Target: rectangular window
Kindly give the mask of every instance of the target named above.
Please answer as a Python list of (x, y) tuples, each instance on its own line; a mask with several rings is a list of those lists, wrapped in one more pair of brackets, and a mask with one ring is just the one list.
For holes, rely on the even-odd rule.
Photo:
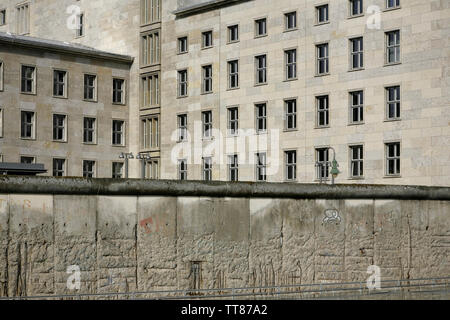
[(30, 111), (21, 111), (21, 138), (28, 139), (34, 139), (35, 137), (35, 113)]
[(400, 145), (399, 141), (394, 143), (387, 143), (386, 146), (386, 175), (391, 176), (401, 175), (400, 174)]
[(53, 81), (54, 79), (53, 90), (53, 95), (56, 97), (67, 97), (67, 73), (66, 71), (54, 70), (54, 74)]
[(284, 15), (285, 17), (285, 30), (287, 31), (292, 30), (297, 28), (297, 12), (289, 12)]
[(364, 121), (364, 94), (362, 90), (359, 91), (349, 92), (350, 104), (350, 123), (360, 123)]
[(1, 11), (0, 9), (0, 26), (2, 26), (6, 24), (6, 9), (2, 9)]
[(266, 103), (261, 103), (263, 104), (256, 104), (255, 107), (256, 128), (256, 132), (259, 133), (266, 132), (267, 128), (267, 112)]
[(297, 104), (295, 99), (291, 99), (293, 100), (286, 100), (285, 103), (285, 129), (288, 130), (293, 130), (297, 128)]
[(159, 171), (160, 173), (159, 166), (159, 160), (157, 159), (152, 159), (147, 162), (146, 178), (149, 179), (159, 179)]
[(237, 25), (231, 25), (233, 26), (228, 26), (228, 43), (230, 43), (239, 41), (239, 26)]
[(157, 32), (152, 32), (141, 36), (141, 42), (142, 62), (142, 66), (147, 66), (156, 64), (160, 63), (160, 41), (159, 32), (155, 31)]
[(65, 172), (66, 171), (65, 168), (66, 160), (64, 159), (53, 159), (53, 176), (56, 177), (62, 177), (66, 175)]
[(141, 90), (141, 104), (142, 108), (150, 108), (159, 106), (160, 100), (160, 92), (159, 73), (147, 75), (141, 77), (142, 92)]
[(29, 24), (30, 19), (29, 4), (27, 3), (25, 4), (19, 5), (17, 8), (17, 33), (22, 35), (27, 34), (30, 32), (30, 22)]
[(325, 23), (328, 22), (329, 18), (328, 13), (328, 4), (324, 5), (318, 6), (316, 8), (316, 12), (317, 24)]
[(182, 37), (178, 38), (178, 53), (180, 54), (189, 52), (188, 51), (188, 38), (186, 37)]
[(178, 122), (178, 141), (187, 141), (188, 128), (187, 127), (187, 114), (181, 114), (180, 116), (179, 114), (177, 118)]
[(203, 180), (206, 181), (211, 181), (212, 179), (212, 158), (210, 157), (207, 157), (203, 158)]
[(230, 89), (234, 89), (239, 87), (239, 64), (238, 60), (233, 60), (235, 61), (229, 61), (228, 64), (228, 88)]
[(400, 7), (400, 0), (386, 0), (386, 8), (389, 9)]
[(112, 178), (115, 179), (119, 179), (123, 178), (123, 170), (124, 164), (121, 162), (113, 162), (112, 165)]
[(213, 32), (211, 31), (205, 31), (207, 32), (202, 32), (202, 48), (208, 48), (213, 46)]
[(85, 14), (81, 13), (76, 16), (77, 21), (77, 26), (76, 33), (76, 37), (80, 37), (84, 36), (84, 32), (85, 26), (84, 28), (85, 23), (84, 19), (84, 15)]
[(228, 131), (230, 135), (237, 135), (239, 126), (238, 122), (239, 122), (238, 108), (236, 107), (231, 107), (233, 108), (228, 108)]
[(3, 123), (4, 119), (3, 110), (4, 109), (0, 108), (0, 138), (4, 137), (3, 136)]
[(96, 162), (91, 160), (83, 160), (83, 177), (86, 178), (94, 178), (96, 175)]
[(267, 22), (266, 18), (262, 18), (262, 19), (255, 20), (255, 36), (258, 37), (267, 35)]
[(285, 179), (288, 181), (295, 181), (297, 178), (296, 174), (297, 164), (297, 152), (295, 151), (286, 151), (285, 154)]
[(21, 91), (22, 93), (26, 93), (35, 94), (36, 92), (36, 68), (32, 66), (22, 66), (21, 71)]
[(53, 140), (62, 142), (66, 141), (66, 122), (67, 117), (66, 115), (54, 114), (53, 117)]
[(113, 103), (118, 104), (125, 104), (125, 80), (121, 79), (113, 79)]
[(85, 74), (84, 77), (84, 99), (87, 100), (92, 101), (96, 101), (97, 97), (97, 88), (96, 90), (97, 82), (97, 77), (94, 75)]
[(206, 138), (211, 138), (212, 136), (212, 111), (204, 111), (206, 112), (202, 112), (203, 131), (203, 137)]
[(353, 178), (359, 178), (363, 177), (364, 173), (363, 168), (363, 146), (361, 145), (358, 145), (354, 146), (350, 146), (350, 176)]
[(329, 70), (329, 56), (328, 43), (317, 45), (316, 44), (317, 58), (317, 75), (321, 75), (328, 74)]
[(0, 62), (0, 91), (3, 91), (4, 89), (4, 64), (1, 60)]
[(238, 159), (238, 155), (231, 155), (229, 156), (228, 157), (228, 180), (231, 181), (238, 181), (239, 179), (239, 170)]
[(288, 80), (296, 79), (297, 77), (297, 52), (296, 48), (291, 50), (286, 50), (285, 53), (285, 79)]
[(320, 96), (316, 97), (317, 118), (317, 127), (325, 127), (329, 126), (329, 99), (328, 95), (323, 95), (325, 96)]
[(182, 160), (178, 160), (178, 179), (181, 180), (187, 180), (187, 160), (185, 159), (180, 159)]
[(141, 0), (140, 2), (141, 20), (141, 24), (148, 24), (160, 21), (161, 11), (161, 0)]
[(363, 46), (363, 37), (359, 37), (357, 38), (350, 39), (351, 53), (351, 70), (355, 70), (360, 69), (364, 67)]
[(400, 86), (394, 86), (390, 87), (386, 87), (386, 118), (389, 120), (393, 120), (400, 119)]
[(363, 14), (363, 0), (350, 0), (349, 3), (349, 10), (350, 16), (358, 16)]
[(317, 180), (328, 179), (329, 175), (329, 148), (317, 148), (316, 151), (316, 176)]
[(94, 144), (96, 143), (96, 118), (84, 117), (83, 122), (83, 143)]
[(256, 56), (255, 58), (256, 76), (255, 83), (258, 84), (265, 84), (267, 81), (267, 66), (266, 55), (262, 55), (260, 56)]
[(256, 180), (259, 181), (265, 181), (267, 180), (266, 171), (266, 153), (257, 153), (256, 156)]
[(124, 132), (125, 122), (121, 120), (113, 120), (112, 123), (112, 144), (114, 145), (121, 146), (125, 145)]
[(34, 164), (36, 162), (36, 158), (31, 156), (21, 156), (20, 159), (20, 163), (23, 164)]
[(212, 92), (212, 65), (207, 65), (209, 66), (203, 66), (202, 68), (203, 82), (202, 89), (202, 93), (208, 93)]
[(386, 64), (400, 63), (400, 32), (401, 31), (397, 30), (396, 31), (386, 32)]
[(156, 115), (151, 117), (141, 118), (141, 147), (144, 149), (155, 149), (159, 148), (159, 119)]
[(188, 95), (187, 92), (188, 85), (187, 70), (182, 70), (178, 71), (178, 97), (185, 97)]

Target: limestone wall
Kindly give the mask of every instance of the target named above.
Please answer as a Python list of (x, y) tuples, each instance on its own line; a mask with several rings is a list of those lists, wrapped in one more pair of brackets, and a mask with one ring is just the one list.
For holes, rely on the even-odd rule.
[[(10, 178), (0, 178), (0, 296), (13, 296), (146, 291), (152, 290), (193, 289), (191, 262), (200, 262), (201, 289), (355, 281), (366, 281), (367, 267), (374, 264), (380, 266), (382, 280), (440, 277), (450, 276), (450, 205), (448, 188), (422, 188), (422, 195), (414, 194), (414, 189), (404, 188), (404, 200), (386, 199), (374, 190), (374, 198), (356, 199), (362, 195), (367, 196), (367, 187), (346, 186), (335, 188), (328, 186), (296, 185), (312, 192), (310, 197), (298, 189), (296, 197), (279, 191), (279, 197), (266, 198), (254, 185), (240, 183), (234, 188), (243, 196), (218, 197), (214, 190), (228, 187), (225, 183), (210, 184), (170, 182), (125, 181), (40, 178)], [(81, 290), (68, 290), (67, 285), (67, 266), (78, 265), (81, 271)], [(354, 196), (338, 199), (339, 189), (350, 188)], [(326, 219), (330, 209), (338, 213), (338, 218)], [(39, 183), (43, 184), (43, 189), (27, 189)], [(179, 196), (178, 191), (183, 189), (191, 196)], [(319, 196), (327, 189), (331, 199)], [(391, 192), (400, 192), (402, 188), (391, 186)], [(251, 197), (244, 191), (252, 189), (255, 196)], [(273, 191), (280, 190), (280, 185), (274, 185)], [(207, 196), (209, 187), (213, 196)]]

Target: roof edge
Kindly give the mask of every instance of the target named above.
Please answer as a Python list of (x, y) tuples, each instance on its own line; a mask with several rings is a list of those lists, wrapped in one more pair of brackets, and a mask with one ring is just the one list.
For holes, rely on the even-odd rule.
[(97, 50), (93, 48), (72, 47), (67, 44), (67, 45), (63, 42), (52, 40), (52, 43), (40, 41), (46, 39), (31, 37), (21, 36), (0, 32), (0, 43), (4, 43), (16, 46), (41, 49), (55, 52), (71, 54), (77, 54), (82, 56), (106, 60), (123, 63), (131, 65), (134, 61), (134, 57)]
[(210, 1), (181, 8), (174, 11), (172, 13), (178, 17), (182, 17), (195, 14), (206, 11), (212, 10), (221, 7), (237, 4), (243, 2), (252, 1), (254, 0), (210, 0)]

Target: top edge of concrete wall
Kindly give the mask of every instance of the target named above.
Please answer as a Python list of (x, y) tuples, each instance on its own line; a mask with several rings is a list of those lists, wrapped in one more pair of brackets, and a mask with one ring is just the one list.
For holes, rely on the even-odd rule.
[(225, 182), (216, 182), (161, 180), (115, 179), (93, 179), (71, 178), (6, 176), (0, 176), (0, 194), (40, 194), (73, 195), (150, 196), (193, 196), (216, 197), (242, 197), (265, 198), (318, 199), (387, 199), (410, 200), (450, 200), (450, 187), (411, 186), (389, 185), (348, 185), (340, 184), (334, 185), (316, 184), (280, 183)]

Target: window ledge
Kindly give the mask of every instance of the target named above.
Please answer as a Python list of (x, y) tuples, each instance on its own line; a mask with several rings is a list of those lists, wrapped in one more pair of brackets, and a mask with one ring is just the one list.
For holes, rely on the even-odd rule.
[(53, 95), (52, 97), (58, 99), (68, 99), (68, 97), (66, 96), (57, 96)]
[(321, 74), (317, 74), (313, 77), (321, 77), (328, 76), (331, 74), (328, 72), (326, 73)]
[(84, 99), (81, 101), (96, 103), (99, 101), (95, 100)]
[(227, 88), (227, 91), (231, 91), (240, 89), (239, 85), (238, 87), (232, 88)]
[(359, 176), (361, 177), (348, 177), (348, 180), (365, 180), (365, 177), (363, 176)]
[(331, 127), (328, 125), (326, 126), (315, 126), (314, 130), (315, 129), (326, 129)]
[(21, 140), (30, 141), (35, 141), (38, 139), (34, 138), (20, 137)]
[[(181, 96), (177, 96), (177, 99), (187, 98), (188, 96), (189, 95), (185, 95)], [(145, 108), (149, 108), (148, 105), (147, 107), (143, 107)]]
[(286, 133), (291, 132), (295, 132), (300, 131), (296, 128), (294, 129), (284, 129), (283, 132)]
[(296, 81), (299, 79), (296, 77), (294, 78), (290, 79), (286, 79), (282, 81), (284, 82), (287, 82)]
[(398, 7), (387, 8), (385, 8), (381, 11), (383, 12), (387, 12), (401, 9), (401, 6), (396, 6)]
[(363, 67), (359, 68), (349, 69), (348, 72), (353, 72), (365, 70), (365, 69), (366, 68)]
[(399, 175), (384, 175), (383, 178), (388, 178), (386, 179), (393, 178), (400, 178), (403, 176)]
[(264, 83), (255, 83), (254, 85), (255, 87), (267, 85), (269, 84), (266, 82)]
[(31, 95), (35, 96), (38, 94), (31, 92), (21, 92), (23, 91), (19, 92), (24, 95)]
[(61, 143), (65, 144), (69, 142), (66, 140), (52, 140), (52, 142), (57, 143)]
[(403, 120), (400, 118), (394, 118), (396, 119), (384, 119), (383, 122), (395, 122)]
[(239, 40), (233, 40), (235, 41), (230, 41), (225, 44), (229, 45), (227, 44), (233, 44), (238, 43), (241, 41)]
[(83, 142), (83, 145), (92, 146), (96, 146), (97, 144), (97, 143)]
[(268, 36), (268, 34), (264, 34), (262, 35), (255, 35), (254, 38), (255, 39), (266, 37)]
[(112, 147), (121, 148), (126, 147), (126, 145), (119, 145), (111, 144)]
[(213, 48), (215, 46), (211, 45), (213, 46), (202, 47), (201, 50), (205, 50)]
[(126, 104), (124, 103), (113, 102), (112, 105), (122, 106), (126, 106)]
[(323, 22), (317, 22), (313, 25), (315, 26), (319, 26), (323, 25), (330, 24), (330, 21), (327, 21)]
[(348, 126), (352, 126), (363, 125), (366, 123), (363, 121), (359, 122), (352, 122), (348, 123)]
[(286, 29), (282, 32), (285, 33), (296, 31), (299, 30), (298, 27), (294, 27), (296, 28)]
[(208, 95), (214, 93), (213, 91), (209, 91), (207, 92), (203, 92), (199, 95)]
[(184, 51), (186, 52), (178, 52), (177, 55), (183, 55), (189, 53), (189, 51)]
[(402, 64), (402, 62), (395, 62), (391, 63), (386, 63), (382, 66), (385, 67), (386, 67), (398, 65)]
[(366, 14), (362, 13), (360, 14), (354, 15), (350, 15), (346, 18), (348, 19), (352, 19), (362, 17)]

